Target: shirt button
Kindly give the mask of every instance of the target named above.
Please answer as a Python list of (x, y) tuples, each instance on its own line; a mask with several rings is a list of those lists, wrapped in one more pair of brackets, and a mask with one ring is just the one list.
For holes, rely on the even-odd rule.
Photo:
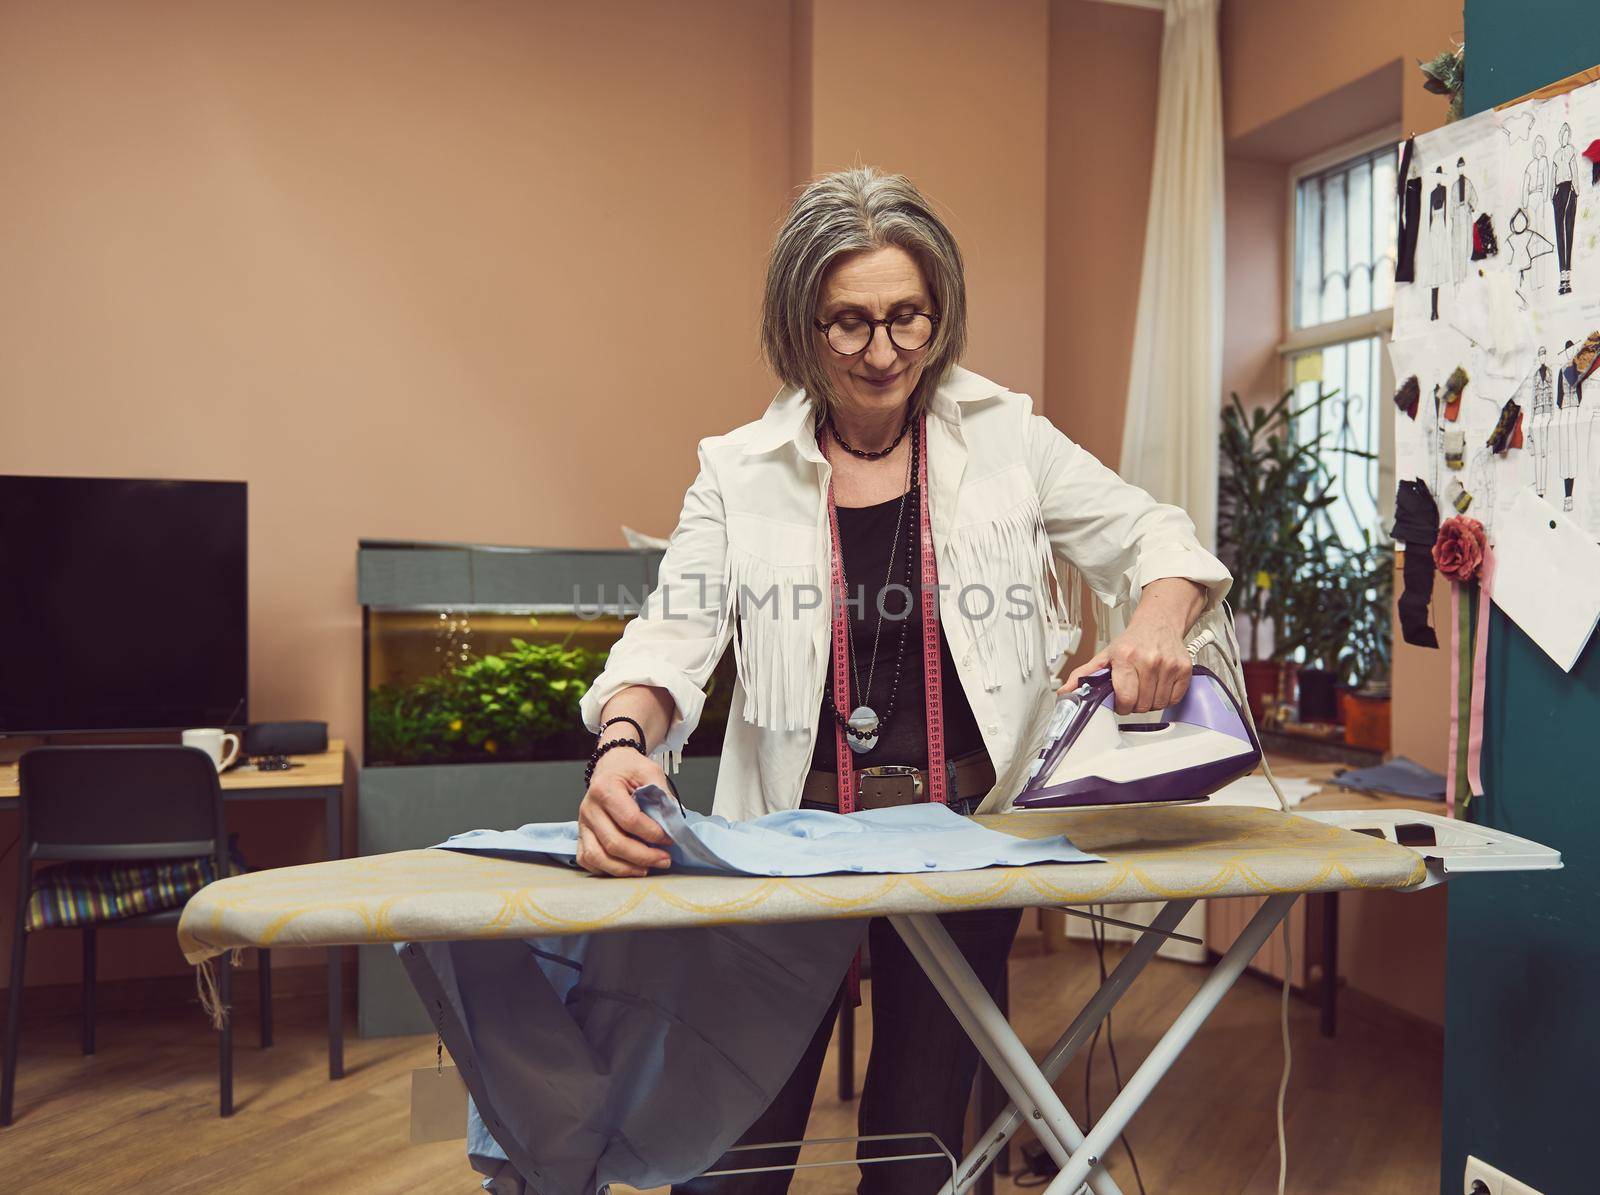
[(991, 734), (997, 734), (999, 730), (998, 724), (994, 723), (988, 723), (985, 729)]

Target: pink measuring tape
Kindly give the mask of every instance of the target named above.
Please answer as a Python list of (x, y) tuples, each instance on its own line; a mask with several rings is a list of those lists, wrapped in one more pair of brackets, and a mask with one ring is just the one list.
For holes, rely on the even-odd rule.
[[(920, 415), (917, 442), (918, 515), (921, 563), (922, 644), (926, 716), (928, 801), (948, 804), (948, 784), (942, 712), (942, 672), (940, 652), (937, 567), (931, 529), (927, 467), (926, 418)], [(836, 709), (846, 712), (854, 707), (849, 688), (850, 633), (837, 511), (831, 479), (828, 492), (828, 512), (832, 551), (830, 575), (832, 595), (833, 702)], [(834, 721), (839, 812), (854, 812), (856, 796), (856, 770), (843, 727)]]
[[(918, 514), (921, 566), (922, 627), (929, 801), (948, 804), (948, 794), (942, 709), (942, 673), (939, 638), (937, 572), (929, 511), (925, 416), (919, 416), (917, 447)], [(830, 478), (828, 493), (828, 512), (832, 551), (830, 575), (832, 598), (833, 699), (836, 710), (853, 709), (850, 691), (850, 634), (837, 510)], [(839, 812), (847, 814), (855, 810), (856, 771), (844, 728), (834, 719)], [(847, 994), (852, 1006), (860, 1004), (860, 953), (851, 963), (846, 983)]]

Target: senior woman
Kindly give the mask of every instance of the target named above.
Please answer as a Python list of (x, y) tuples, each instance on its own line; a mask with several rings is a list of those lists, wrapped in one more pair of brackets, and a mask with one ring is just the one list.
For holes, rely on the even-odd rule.
[[(716, 787), (715, 812), (736, 820), (803, 806), (841, 810), (938, 799), (964, 814), (1015, 795), (1056, 691), (1068, 582), (1056, 573), (1057, 557), (1075, 566), (1107, 604), (1137, 604), (1124, 632), (1066, 680), (1109, 665), (1120, 713), (1163, 708), (1185, 692), (1190, 672), (1185, 633), (1227, 591), (1228, 572), (1197, 543), (1189, 517), (1119, 479), (1034, 411), (1031, 399), (959, 367), (968, 319), (961, 252), (931, 205), (906, 178), (858, 168), (817, 178), (800, 193), (778, 235), (768, 267), (762, 324), (764, 353), (784, 385), (760, 419), (699, 443), (699, 469), (661, 565), (659, 583), (583, 701), (585, 724), (601, 733), (580, 812), (579, 862), (593, 873), (635, 877), (668, 865), (663, 832), (637, 809), (632, 790), (668, 781), (658, 760), (675, 756), (697, 724), (707, 677), (731, 642), (738, 674)], [(862, 1135), (933, 1130), (960, 1157), (963, 1116), (977, 1062), (974, 1049), (889, 925), (871, 923), (872, 1046), (858, 1118)], [(834, 1018), (825, 1016), (783, 1092), (742, 1138), (750, 1143), (802, 1138)], [(1016, 909), (952, 913), (942, 919), (983, 983), (995, 989), (1020, 920)], [(934, 1189), (943, 1164), (928, 1160), (862, 1166), (861, 1192)], [(694, 1180), (685, 1190), (782, 1193), (790, 1176), (784, 1173)], [(784, 1165), (794, 1150), (733, 1154), (730, 1166)], [(860, 1156), (906, 1151), (899, 1142), (865, 1142)]]

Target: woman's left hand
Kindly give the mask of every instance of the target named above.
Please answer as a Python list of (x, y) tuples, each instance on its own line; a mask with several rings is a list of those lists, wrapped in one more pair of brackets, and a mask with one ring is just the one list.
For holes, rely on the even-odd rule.
[(1203, 607), (1204, 589), (1192, 582), (1176, 578), (1157, 580), (1146, 587), (1126, 630), (1087, 662), (1074, 669), (1058, 693), (1064, 694), (1076, 688), (1083, 677), (1109, 666), (1115, 698), (1115, 709), (1118, 714), (1143, 713), (1167, 708), (1185, 696), (1193, 669), (1183, 635)]

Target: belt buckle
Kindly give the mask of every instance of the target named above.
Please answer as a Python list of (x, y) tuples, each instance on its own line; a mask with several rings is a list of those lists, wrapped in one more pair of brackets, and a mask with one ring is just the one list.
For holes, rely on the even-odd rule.
[(859, 804), (862, 809), (883, 808), (891, 807), (900, 802), (868, 802), (859, 782), (870, 777), (879, 779), (908, 777), (912, 783), (912, 802), (924, 800), (924, 782), (917, 768), (906, 765), (873, 765), (857, 770)]

